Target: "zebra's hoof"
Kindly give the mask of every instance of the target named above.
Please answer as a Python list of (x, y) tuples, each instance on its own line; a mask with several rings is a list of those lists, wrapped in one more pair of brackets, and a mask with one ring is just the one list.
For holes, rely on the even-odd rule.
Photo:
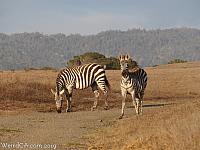
[(91, 111), (95, 111), (96, 109), (96, 107), (92, 107), (91, 110)]
[(122, 114), (119, 118), (120, 119), (124, 118), (123, 117)]
[(142, 115), (140, 113), (136, 113), (137, 117), (138, 116)]
[(71, 112), (71, 110), (69, 109), (67, 109), (66, 112)]
[(106, 106), (105, 105), (104, 110), (109, 110), (109, 108), (110, 107)]

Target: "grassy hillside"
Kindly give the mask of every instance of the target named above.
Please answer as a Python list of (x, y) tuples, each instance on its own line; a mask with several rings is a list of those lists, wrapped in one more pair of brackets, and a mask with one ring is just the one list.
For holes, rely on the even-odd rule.
[[(23, 70), (19, 71), (0, 71), (0, 104), (1, 102), (0, 108), (5, 110), (14, 108), (22, 108), (37, 109), (43, 111), (50, 111), (54, 110), (54, 98), (50, 91), (51, 88), (55, 88), (55, 81), (58, 71), (54, 70), (32, 70), (26, 71)], [(178, 99), (193, 98), (199, 97), (199, 74), (200, 62), (192, 62), (190, 63), (171, 64), (154, 67), (145, 68), (148, 74), (148, 84), (147, 89), (145, 95), (145, 100), (173, 100), (174, 98)], [(111, 107), (120, 107), (121, 103), (120, 98), (120, 89), (119, 85), (120, 77), (120, 70), (107, 70), (106, 73), (112, 89), (111, 88), (109, 99)], [(74, 110), (89, 110), (93, 102), (93, 94), (90, 88), (83, 90), (75, 90), (73, 94), (73, 102)], [(103, 103), (103, 95), (101, 95), (100, 105)], [(80, 99), (80, 97), (85, 97), (85, 99)]]

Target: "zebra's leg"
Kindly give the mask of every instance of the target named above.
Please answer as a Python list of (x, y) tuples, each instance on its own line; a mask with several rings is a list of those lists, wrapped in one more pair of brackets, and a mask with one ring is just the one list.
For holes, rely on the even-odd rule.
[(136, 103), (136, 114), (139, 114), (140, 112), (140, 100), (137, 96), (135, 99)]
[(70, 112), (70, 107), (71, 103), (70, 99), (69, 94), (66, 95), (66, 99), (67, 105), (66, 112)]
[(105, 105), (104, 109), (107, 110), (109, 109), (108, 100), (107, 102), (108, 96), (108, 92), (106, 91), (104, 91), (105, 101)]
[(91, 86), (93, 93), (94, 91), (95, 97), (94, 103), (91, 109), (91, 111), (95, 110), (97, 107), (99, 97), (99, 93), (98, 88), (96, 82), (94, 82)]
[(91, 109), (91, 111), (94, 111), (97, 107), (99, 96), (99, 91), (97, 89), (95, 92), (94, 90), (95, 98), (94, 103)]
[(72, 110), (71, 101), (72, 103), (72, 96), (70, 94), (67, 99), (67, 107), (66, 112), (71, 112)]
[(140, 93), (140, 114), (142, 114), (143, 101), (144, 92)]
[(138, 106), (137, 99), (135, 95), (135, 91), (133, 90), (131, 93), (133, 106), (135, 107), (136, 114), (138, 114)]
[(67, 107), (66, 112), (71, 112), (72, 110), (71, 101), (72, 103), (72, 88), (71, 88), (69, 89), (68, 89), (66, 94), (67, 102)]
[(140, 102), (140, 114), (142, 114), (142, 109), (143, 103), (143, 99), (141, 99)]
[(104, 109), (107, 110), (109, 109), (108, 100), (107, 102), (108, 96), (108, 92), (105, 85), (106, 85), (105, 81), (104, 80), (102, 81), (103, 80), (100, 80), (96, 81), (96, 83), (97, 87), (98, 86), (101, 91), (103, 91), (105, 97), (105, 101), (103, 102), (105, 102), (105, 106)]
[(127, 95), (127, 90), (122, 88), (121, 90), (122, 98), (123, 96), (122, 101), (122, 107), (121, 114), (119, 118), (120, 119), (122, 119), (124, 115), (124, 110), (126, 97)]

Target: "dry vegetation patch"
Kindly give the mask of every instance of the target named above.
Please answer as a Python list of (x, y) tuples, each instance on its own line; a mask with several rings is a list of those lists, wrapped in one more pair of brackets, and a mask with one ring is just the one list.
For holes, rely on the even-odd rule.
[[(0, 73), (0, 110), (23, 110), (34, 110), (44, 112), (55, 111), (54, 98), (50, 91), (51, 88), (55, 88), (55, 82), (58, 71), (52, 70), (30, 70), (28, 71), (4, 71)], [(178, 99), (189, 98), (200, 98), (199, 86), (200, 78), (199, 76), (200, 72), (200, 63), (192, 62), (193, 63), (188, 63), (158, 66), (156, 67), (145, 68), (148, 74), (148, 82), (147, 89), (145, 95), (145, 101), (157, 100), (164, 101), (173, 101), (174, 98)], [(111, 85), (111, 90), (109, 94), (109, 99), (110, 108), (115, 108), (113, 107), (121, 108), (120, 75), (120, 70), (109, 70), (105, 72)], [(73, 111), (89, 110), (93, 103), (94, 94), (92, 92), (90, 88), (83, 90), (75, 90), (73, 94)], [(104, 98), (102, 93), (99, 102), (99, 108), (102, 109), (104, 102)], [(127, 102), (131, 102), (131, 98), (128, 96)], [(64, 107), (66, 107), (66, 103), (64, 103)]]
[[(28, 71), (5, 71), (0, 73), (0, 110), (7, 111), (18, 110), (22, 111), (22, 110), (26, 111), (29, 110), (33, 111), (46, 112), (55, 111), (55, 104), (54, 97), (49, 90), (55, 88), (55, 81), (58, 73), (53, 70), (30, 70)], [(74, 90), (73, 95), (73, 104), (72, 102), (73, 111), (78, 111), (89, 110), (93, 104), (94, 98), (94, 94), (90, 88), (82, 90)], [(109, 96), (110, 104), (110, 108), (116, 107), (116, 97), (119, 97), (111, 92)], [(99, 102), (100, 109), (104, 108), (104, 97), (102, 93)], [(63, 112), (66, 107), (66, 100), (64, 102)], [(118, 106), (121, 104), (118, 102)]]
[[(186, 149), (184, 150), (193, 149), (199, 149), (200, 145), (199, 138), (200, 140), (200, 93), (199, 89), (200, 77), (200, 63), (185, 63), (183, 64), (164, 65), (152, 68), (146, 68), (148, 75), (148, 84), (145, 97), (145, 101), (152, 101), (151, 109), (147, 111), (146, 110), (142, 116), (134, 116), (131, 118), (126, 118), (119, 122), (113, 126), (101, 129), (96, 133), (90, 136), (90, 149), (128, 149), (148, 149), (153, 150), (157, 149), (161, 150), (168, 149)], [(112, 83), (117, 84), (117, 75), (112, 78)], [(155, 101), (160, 102), (160, 107), (155, 107)], [(118, 91), (116, 85), (114, 91)], [(165, 101), (170, 103), (165, 105)]]
[(197, 150), (200, 146), (199, 137), (200, 139), (200, 105), (199, 100), (193, 100), (192, 102), (188, 102), (179, 104), (176, 104), (172, 106), (168, 106), (154, 110), (152, 109), (145, 113), (149, 113), (141, 116), (133, 116), (132, 118), (128, 118), (118, 122), (118, 123), (111, 127), (107, 127), (103, 129), (101, 129), (96, 133), (90, 136), (90, 149), (123, 149), (127, 150), (136, 149), (147, 149), (151, 150), (160, 149), (166, 150), (167, 149), (179, 149), (184, 150), (191, 149), (195, 149)]

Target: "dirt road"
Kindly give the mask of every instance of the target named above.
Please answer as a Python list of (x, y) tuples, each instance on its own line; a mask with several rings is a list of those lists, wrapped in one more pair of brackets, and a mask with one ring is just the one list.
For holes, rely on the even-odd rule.
[[(87, 141), (87, 136), (102, 127), (109, 126), (120, 120), (118, 120), (120, 113), (120, 109), (115, 108), (107, 111), (103, 110), (89, 111), (75, 112), (58, 114), (55, 112), (48, 113), (30, 112), (21, 112), (17, 114), (13, 112), (8, 112), (0, 118), (0, 140), (1, 142), (0, 149), (4, 149), (5, 144), (16, 144), (11, 148), (16, 149), (16, 146), (20, 146), (24, 149), (43, 149), (45, 145), (50, 147), (47, 149), (56, 149), (60, 150), (65, 149), (87, 149), (88, 139)], [(128, 108), (125, 113), (127, 113), (125, 117), (131, 117), (135, 115), (135, 111), (133, 111), (133, 108)], [(151, 104), (146, 104), (144, 108), (144, 113), (148, 109), (150, 109)], [(160, 103), (154, 106), (162, 107), (164, 105)]]
[[(111, 124), (115, 121), (119, 114), (119, 110), (115, 109), (105, 111), (96, 111), (92, 112), (88, 111), (57, 114), (56, 112), (48, 113), (44, 113), (32, 112), (23, 114), (13, 115), (6, 115), (0, 118), (0, 123), (1, 129), (0, 133), (4, 136), (0, 136), (1, 140), (1, 143), (17, 144), (18, 142), (22, 143), (33, 144), (47, 144), (56, 145), (56, 147), (56, 149), (68, 149), (72, 148), (81, 149), (86, 149), (87, 145), (85, 144), (85, 140), (86, 140), (84, 136), (92, 132), (100, 127), (105, 126)], [(2, 144), (0, 149), (3, 149)], [(55, 149), (55, 145), (54, 147), (51, 149)]]

